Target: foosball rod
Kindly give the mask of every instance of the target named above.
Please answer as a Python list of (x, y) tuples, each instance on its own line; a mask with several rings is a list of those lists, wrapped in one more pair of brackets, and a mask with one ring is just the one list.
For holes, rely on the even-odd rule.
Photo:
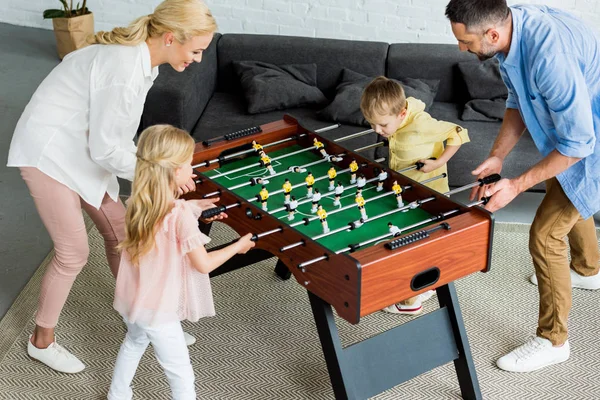
[[(443, 219), (460, 211), (460, 209), (455, 209), (447, 212), (441, 213), (433, 217), (399, 229), (399, 231), (395, 233), (387, 233), (378, 237), (373, 238), (355, 245), (351, 245), (346, 248), (336, 251), (336, 255), (346, 251), (354, 251), (358, 248), (387, 238), (390, 236), (399, 236), (403, 232), (407, 231), (427, 223), (438, 221)], [(487, 204), (489, 197), (485, 197), (478, 201), (475, 201), (466, 205), (468, 209), (469, 208), (483, 204)]]
[[(206, 161), (202, 163), (191, 166), (194, 168), (203, 167), (207, 167), (212, 164), (238, 157), (242, 155), (250, 153), (256, 151), (253, 149), (246, 150), (227, 155), (220, 158), (215, 159)], [(273, 146), (295, 140), (308, 135), (309, 134), (303, 133), (305, 134), (296, 135), (291, 137), (267, 144), (263, 146), (265, 148)], [(321, 128), (314, 131), (316, 133), (320, 133), (328, 131), (334, 129), (338, 128), (341, 124), (336, 124)]]
[[(251, 178), (249, 182), (242, 183), (229, 188), (227, 189), (234, 190), (243, 187), (255, 184), (256, 179), (267, 179), (285, 175), (294, 171), (288, 169), (275, 174), (264, 177), (259, 177)], [(300, 166), (297, 168), (304, 168), (313, 166), (325, 162), (329, 161), (326, 159), (322, 159), (311, 163)], [(342, 157), (346, 155), (342, 153), (334, 156), (335, 157)], [(220, 177), (224, 175), (220, 175)], [(313, 150), (312, 149), (307, 150)], [(307, 151), (306, 150), (301, 151)]]
[[(399, 234), (389, 232), (385, 234), (354, 245), (349, 246), (343, 249), (336, 251), (335, 254), (339, 254), (346, 251), (355, 250), (360, 247), (385, 239), (391, 236), (396, 236)], [(442, 215), (449, 216), (461, 210), (455, 209), (420, 222), (414, 224), (410, 226), (402, 228), (399, 232), (405, 231), (430, 222), (440, 220), (440, 216)], [(327, 260), (329, 257), (326, 253), (324, 256), (318, 257), (299, 264), (298, 268), (302, 269), (310, 265), (323, 260)], [(480, 200), (465, 205), (469, 208), (483, 204), (487, 204), (490, 198), (489, 197), (485, 197)], [(493, 174), (487, 177), (480, 179), (477, 183), (466, 185), (464, 186), (473, 187), (482, 183), (480, 182), (488, 178), (499, 180), (500, 176), (497, 174)], [(460, 189), (466, 190), (463, 186)], [(450, 192), (446, 192), (445, 196)], [(370, 219), (366, 221), (372, 220)]]
[[(404, 206), (387, 212), (369, 219), (363, 222), (366, 223), (384, 216), (392, 214), (399, 211), (404, 211), (404, 210), (417, 208), (421, 204), (434, 200), (435, 196), (421, 200), (414, 201)], [(314, 237), (311, 239), (316, 240), (349, 229), (353, 229), (353, 222), (350, 222), (345, 226)], [(292, 227), (294, 227), (302, 224), (306, 225), (319, 217), (312, 217), (290, 225)], [(372, 197), (367, 201), (370, 202), (396, 193), (391, 191), (383, 194)], [(355, 207), (357, 207), (354, 203), (328, 213), (330, 215)], [(303, 244), (303, 242), (301, 241), (282, 247), (280, 251), (285, 251)], [(423, 182), (427, 183), (439, 179), (444, 178), (447, 174), (442, 174), (435, 177), (433, 177)], [(404, 189), (413, 188), (409, 185), (402, 188)], [(377, 179), (372, 177), (371, 181)]]
[[(302, 182), (292, 186), (292, 190), (296, 188), (306, 186), (307, 184), (306, 182)], [(269, 195), (274, 195), (279, 194), (284, 192), (284, 189), (280, 189), (269, 193)], [(328, 175), (324, 175), (315, 179), (315, 183), (322, 180), (327, 179), (328, 179)], [(303, 168), (306, 166), (313, 165), (321, 162), (328, 161), (326, 160), (320, 160), (304, 166), (301, 167)], [(249, 202), (254, 201), (259, 201), (258, 196), (248, 199), (245, 200)], [(340, 173), (342, 173), (350, 171), (349, 167), (348, 169), (340, 170)], [(343, 156), (343, 154), (338, 154), (337, 157), (339, 157)], [(234, 189), (238, 187), (233, 187), (229, 190)], [(385, 158), (381, 158), (383, 159), (377, 159), (380, 160), (385, 160)], [(374, 179), (378, 179), (376, 178), (371, 178)]]
[(337, 143), (352, 139), (358, 137), (374, 132), (374, 130), (373, 129), (369, 129), (364, 131), (363, 131), (348, 135), (348, 136), (343, 137), (336, 139), (335, 139), (332, 141)]
[(446, 192), (444, 195), (449, 196), (478, 186), (480, 187), (497, 182), (502, 178), (499, 174), (492, 174), (488, 176), (477, 180), (477, 181)]

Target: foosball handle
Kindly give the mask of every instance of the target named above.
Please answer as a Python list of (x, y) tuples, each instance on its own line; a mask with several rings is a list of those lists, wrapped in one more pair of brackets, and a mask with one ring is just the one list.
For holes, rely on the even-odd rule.
[(226, 210), (226, 207), (221, 205), (216, 207), (210, 208), (206, 210), (203, 210), (201, 214), (201, 218), (206, 219), (212, 218), (220, 214)]
[[(418, 170), (420, 170), (425, 164), (422, 162), (419, 161), (415, 163), (417, 171)], [(432, 157), (428, 159), (432, 160), (436, 160), (438, 158), (434, 157)]]
[(440, 229), (450, 230), (450, 225), (445, 222), (436, 227), (431, 229), (418, 231), (403, 237), (391, 241), (385, 244), (384, 247), (390, 250), (394, 250), (398, 248), (415, 242), (429, 237), (431, 233), (432, 233)]
[(490, 175), (485, 177), (477, 180), (480, 182), (480, 186), (486, 185), (497, 182), (501, 179), (501, 176), (498, 174), (492, 174)]

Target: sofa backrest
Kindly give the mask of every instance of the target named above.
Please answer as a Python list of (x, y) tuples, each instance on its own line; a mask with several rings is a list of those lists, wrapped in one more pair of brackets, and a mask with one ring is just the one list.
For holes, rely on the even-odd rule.
[(396, 79), (405, 78), (438, 79), (440, 82), (435, 101), (461, 103), (468, 101), (468, 95), (464, 81), (458, 69), (459, 62), (476, 60), (475, 56), (469, 53), (459, 51), (458, 45), (444, 44), (400, 43), (390, 45), (386, 66), (386, 76)]
[(333, 98), (342, 69), (347, 68), (368, 76), (384, 75), (389, 44), (381, 42), (372, 42), (288, 36), (244, 34), (224, 34), (218, 42), (217, 48), (218, 70), (218, 81), (217, 90), (222, 92), (237, 93), (241, 92), (238, 78), (235, 74), (232, 65), (232, 61), (259, 61), (279, 65), (317, 63), (317, 86), (328, 98)]

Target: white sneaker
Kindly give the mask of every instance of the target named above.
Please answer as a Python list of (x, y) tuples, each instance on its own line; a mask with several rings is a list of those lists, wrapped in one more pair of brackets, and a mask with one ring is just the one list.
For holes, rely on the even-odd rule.
[(185, 341), (187, 346), (191, 346), (192, 345), (196, 342), (196, 338), (190, 334), (184, 331), (184, 335)]
[(511, 372), (530, 372), (555, 364), (568, 360), (570, 353), (570, 348), (568, 340), (560, 347), (554, 347), (550, 341), (544, 338), (539, 337), (535, 337), (506, 355), (497, 360), (497, 365), (500, 369)]
[[(577, 274), (574, 270), (570, 270), (571, 280), (571, 285), (573, 288), (577, 288), (589, 290), (596, 290), (600, 289), (600, 273), (588, 277)], [(538, 285), (538, 281), (535, 273), (530, 276), (530, 282), (534, 284), (534, 285)]]
[(399, 303), (386, 307), (382, 311), (395, 314), (412, 315), (416, 315), (421, 313), (423, 308), (422, 303), (428, 300), (436, 294), (436, 290), (430, 290), (417, 296), (416, 301), (411, 305), (404, 305)]
[(85, 365), (76, 357), (62, 346), (58, 345), (55, 341), (46, 348), (44, 349), (40, 349), (34, 346), (31, 342), (31, 335), (28, 341), (28, 355), (32, 358), (37, 360), (57, 371), (65, 373), (77, 373), (82, 371), (85, 369)]

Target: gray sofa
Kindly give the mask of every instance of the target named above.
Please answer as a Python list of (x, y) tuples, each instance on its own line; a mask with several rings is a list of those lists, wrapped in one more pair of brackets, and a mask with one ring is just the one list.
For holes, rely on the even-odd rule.
[[(157, 123), (169, 123), (187, 130), (199, 141), (227, 133), (281, 119), (284, 114), (294, 115), (306, 128), (316, 129), (334, 124), (318, 118), (316, 113), (321, 107), (294, 108), (251, 115), (246, 112), (246, 102), (238, 79), (233, 70), (232, 62), (252, 60), (274, 64), (317, 63), (317, 87), (332, 100), (343, 67), (368, 76), (384, 75), (393, 78), (439, 79), (440, 83), (434, 102), (428, 112), (435, 118), (454, 122), (468, 129), (471, 142), (464, 145), (449, 163), (449, 183), (454, 187), (474, 182), (470, 173), (488, 154), (501, 123), (495, 122), (461, 121), (460, 117), (468, 97), (466, 87), (457, 66), (458, 62), (475, 60), (470, 53), (461, 53), (456, 45), (438, 44), (403, 44), (265, 35), (239, 34), (217, 34), (204, 54), (201, 64), (193, 64), (182, 73), (177, 73), (168, 65), (160, 67), (160, 74), (148, 95), (140, 127), (141, 129)], [(530, 137), (525, 134), (505, 163), (503, 176), (513, 177), (525, 170), (541, 158)], [(367, 129), (362, 126), (344, 125), (323, 134), (330, 139)], [(377, 142), (380, 138), (374, 133), (344, 143), (350, 149)], [(371, 158), (385, 153), (387, 149), (380, 148), (366, 153)], [(538, 185), (533, 190), (543, 190), (543, 185)]]

